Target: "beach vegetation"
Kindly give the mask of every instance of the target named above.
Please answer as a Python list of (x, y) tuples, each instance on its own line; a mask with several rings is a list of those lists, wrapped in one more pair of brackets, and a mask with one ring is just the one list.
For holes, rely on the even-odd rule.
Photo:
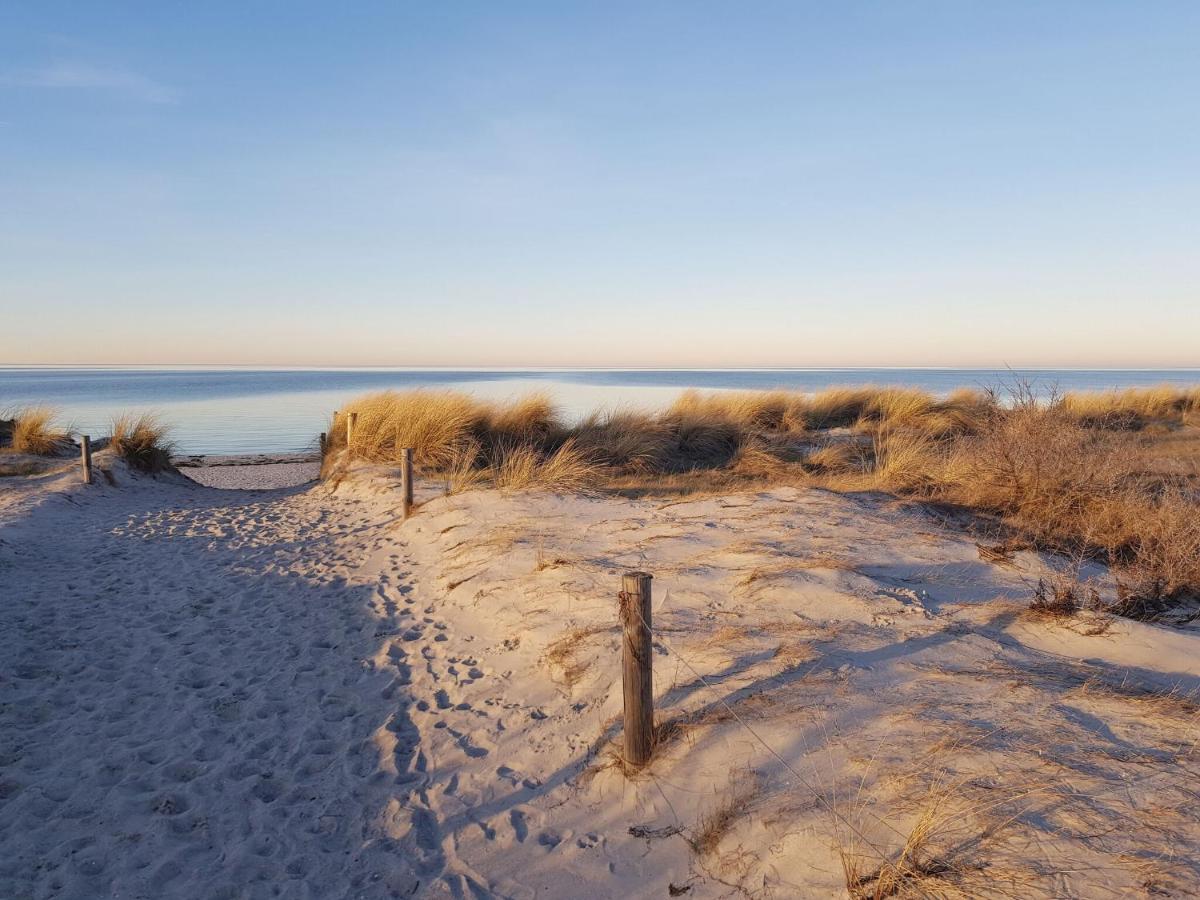
[(133, 469), (148, 473), (157, 473), (169, 468), (173, 445), (168, 439), (169, 429), (152, 413), (133, 414), (126, 413), (113, 418), (110, 448)]
[(70, 444), (69, 432), (57, 425), (57, 411), (48, 406), (35, 406), (19, 410), (7, 421), (3, 431), (7, 433), (9, 447), (13, 452), (41, 456), (52, 456), (61, 454)]
[(1165, 467), (1156, 455), (1164, 435), (1188, 435), (1200, 410), (1200, 389), (1161, 387), (1110, 392), (1038, 396), (1029, 385), (1017, 385), (1006, 392), (966, 389), (940, 397), (910, 388), (855, 386), (809, 394), (783, 391), (686, 392), (661, 412), (602, 411), (571, 422), (542, 394), (498, 404), (453, 391), (391, 391), (368, 395), (347, 405), (330, 424), (327, 465), (346, 447), (348, 415), (355, 413), (351, 457), (380, 463), (397, 460), (401, 447), (413, 447), (418, 468), (445, 480), (448, 492), (486, 484), (509, 490), (537, 487), (554, 490), (607, 489), (632, 493), (718, 491), (774, 484), (815, 485), (841, 491), (878, 491), (954, 506), (979, 514), (1039, 549), (1098, 559), (1111, 566), (1120, 583), (1125, 612), (1151, 615), (1200, 590), (1200, 471), (1184, 457)]

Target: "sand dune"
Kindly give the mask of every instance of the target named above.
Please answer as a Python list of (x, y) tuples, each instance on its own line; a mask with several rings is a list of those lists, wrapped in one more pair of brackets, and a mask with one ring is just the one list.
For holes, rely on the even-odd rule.
[[(841, 853), (860, 854), (864, 874), (895, 855), (923, 811), (935, 806), (926, 877), (940, 892), (998, 896), (1124, 896), (1154, 890), (1187, 895), (1200, 880), (1194, 775), (1197, 711), (1185, 694), (1200, 686), (1200, 636), (1124, 621), (1066, 626), (1029, 619), (1022, 611), (1046, 561), (1026, 553), (1003, 565), (982, 560), (973, 542), (922, 511), (884, 498), (792, 490), (678, 501), (477, 492), (441, 498), (438, 484), (422, 485), (418, 515), (400, 523), (393, 471), (359, 466), (338, 485), (256, 492), (212, 490), (177, 478), (137, 478), (108, 459), (117, 484), (76, 485), (71, 475), (9, 481), (0, 501), (0, 895), (7, 897), (713, 897), (822, 897), (846, 893)], [(656, 695), (665, 738), (648, 770), (629, 777), (613, 762), (621, 700), (615, 598), (621, 572), (633, 567), (655, 574)]]

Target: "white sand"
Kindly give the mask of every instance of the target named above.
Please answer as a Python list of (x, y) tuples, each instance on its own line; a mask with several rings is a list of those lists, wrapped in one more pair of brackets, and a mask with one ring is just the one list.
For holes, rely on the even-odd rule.
[[(954, 869), (933, 884), (960, 883), (968, 896), (1131, 896), (1153, 889), (1186, 896), (1198, 885), (1200, 829), (1194, 781), (1197, 708), (1157, 689), (1200, 687), (1200, 636), (1122, 621), (1098, 635), (1020, 616), (1043, 562), (1026, 553), (1010, 568), (981, 561), (972, 542), (886, 500), (790, 490), (681, 502), (473, 493), (442, 499), (426, 484), (415, 518), (399, 524), (392, 472), (360, 468), (337, 486), (252, 493), (214, 491), (176, 479), (136, 479), (108, 460), (118, 485), (76, 486), (67, 476), (0, 483), (0, 739), (0, 897), (657, 897), (822, 897), (845, 893), (838, 846), (895, 852), (933, 790), (946, 787), (933, 846)], [(620, 573), (634, 567), (655, 573), (656, 689), (661, 716), (689, 721), (642, 775), (629, 779), (611, 764), (621, 702), (615, 608)], [(728, 825), (702, 842), (709, 821)]]

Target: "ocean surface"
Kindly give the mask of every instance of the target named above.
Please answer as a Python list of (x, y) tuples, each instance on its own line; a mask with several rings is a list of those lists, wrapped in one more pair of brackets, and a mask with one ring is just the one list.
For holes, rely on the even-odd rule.
[(0, 366), (0, 414), (25, 406), (43, 404), (56, 408), (64, 425), (81, 434), (107, 435), (112, 417), (122, 412), (152, 411), (171, 426), (172, 437), (180, 454), (228, 454), (292, 452), (314, 449), (332, 411), (363, 392), (392, 388), (454, 388), (488, 399), (506, 399), (537, 391), (549, 393), (568, 416), (579, 416), (600, 408), (652, 409), (663, 406), (687, 388), (714, 390), (786, 388), (810, 392), (834, 385), (881, 384), (915, 386), (941, 395), (959, 387), (1001, 387), (1029, 379), (1042, 394), (1057, 390), (1096, 390), (1161, 384), (1200, 385), (1200, 370), (1025, 370), (915, 369), (587, 370), (280, 369), (222, 368), (65, 368)]

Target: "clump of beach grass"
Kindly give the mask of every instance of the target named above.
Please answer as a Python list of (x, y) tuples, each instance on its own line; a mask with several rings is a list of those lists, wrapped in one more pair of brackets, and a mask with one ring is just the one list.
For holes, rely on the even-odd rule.
[(562, 491), (580, 490), (593, 484), (599, 474), (599, 467), (570, 438), (550, 454), (543, 454), (532, 442), (518, 443), (498, 447), (494, 460), (494, 484), (504, 490), (520, 490), (534, 487)]
[(1200, 387), (1181, 389), (1165, 385), (1153, 387), (1100, 392), (1069, 392), (1062, 397), (1062, 409), (1084, 424), (1095, 427), (1136, 430), (1152, 422), (1183, 424), (1200, 415)]
[(41, 456), (53, 456), (63, 451), (69, 443), (70, 439), (68, 432), (57, 427), (57, 412), (53, 408), (45, 406), (36, 406), (19, 410), (13, 416), (10, 427), (10, 447), (14, 452)]
[(112, 424), (112, 436), (110, 445), (114, 452), (133, 468), (142, 472), (157, 473), (169, 468), (173, 445), (167, 438), (170, 429), (161, 423), (157, 416), (149, 413), (135, 414), (126, 413), (116, 417)]
[(733, 828), (739, 820), (749, 813), (756, 801), (760, 800), (764, 787), (764, 780), (760, 773), (751, 770), (733, 777), (726, 792), (714, 805), (701, 815), (688, 837), (688, 842), (695, 853), (701, 857), (713, 855), (717, 851), (722, 840)]

